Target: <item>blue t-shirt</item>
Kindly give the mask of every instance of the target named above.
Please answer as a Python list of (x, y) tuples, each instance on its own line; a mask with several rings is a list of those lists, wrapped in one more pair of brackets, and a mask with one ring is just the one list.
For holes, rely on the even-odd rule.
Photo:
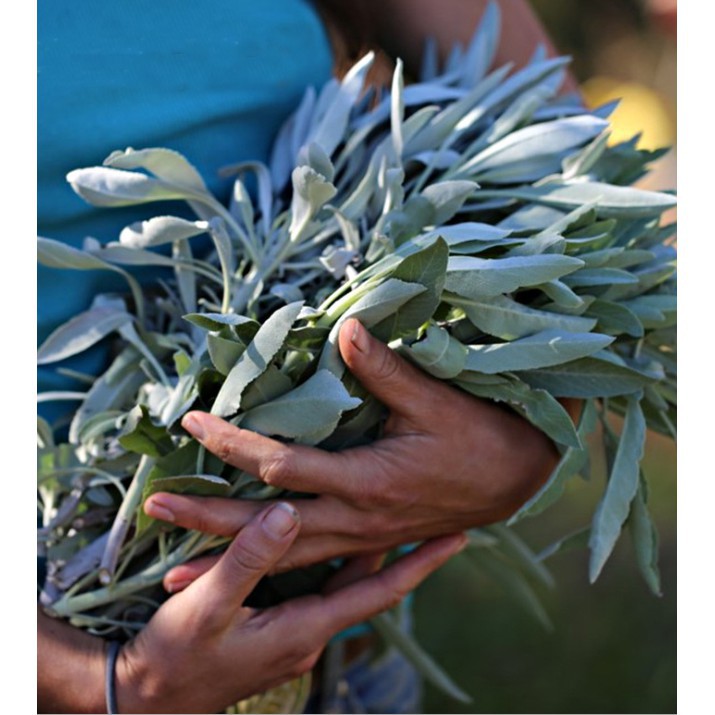
[[(123, 0), (119, 2), (40, 0), (38, 6), (38, 234), (79, 246), (88, 235), (105, 242), (116, 239), (124, 225), (162, 213), (180, 213), (184, 206), (174, 201), (159, 212), (156, 204), (118, 209), (95, 209), (76, 196), (64, 178), (74, 168), (98, 165), (115, 149), (164, 146), (181, 152), (197, 167), (212, 191), (225, 201), (231, 183), (216, 176), (219, 167), (249, 159), (267, 160), (272, 140), (309, 85), (320, 87), (330, 76), (332, 61), (328, 40), (320, 19), (307, 0), (242, 0), (177, 3), (170, 0)], [(38, 266), (38, 339), (41, 343), (53, 329), (73, 315), (88, 308), (95, 293), (127, 288), (120, 278), (103, 271), (64, 271)], [(50, 367), (38, 369), (38, 390), (67, 389), (73, 385)], [(79, 365), (92, 374), (101, 366), (84, 356)]]

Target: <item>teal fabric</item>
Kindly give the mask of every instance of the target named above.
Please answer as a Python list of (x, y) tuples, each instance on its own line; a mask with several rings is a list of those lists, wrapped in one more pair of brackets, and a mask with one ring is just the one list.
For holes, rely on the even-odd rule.
[[(218, 197), (226, 200), (229, 184), (215, 174), (221, 166), (248, 159), (267, 159), (272, 138), (309, 85), (319, 86), (330, 77), (331, 51), (321, 21), (306, 0), (273, 0), (266, 2), (239, 0), (180, 3), (170, 0), (124, 0), (115, 3), (92, 0), (38, 0), (38, 234), (79, 246), (87, 235), (103, 241), (115, 240), (124, 225), (153, 215), (186, 211), (177, 203), (122, 209), (94, 209), (76, 196), (64, 179), (71, 169), (100, 164), (114, 148), (163, 146), (179, 150), (194, 163)], [(72, 314), (88, 308), (95, 292), (126, 289), (121, 279), (105, 272), (60, 271), (38, 267), (38, 342)], [(38, 390), (66, 389), (74, 386), (51, 369), (38, 370)], [(101, 355), (72, 362), (72, 366), (93, 374), (100, 366)]]

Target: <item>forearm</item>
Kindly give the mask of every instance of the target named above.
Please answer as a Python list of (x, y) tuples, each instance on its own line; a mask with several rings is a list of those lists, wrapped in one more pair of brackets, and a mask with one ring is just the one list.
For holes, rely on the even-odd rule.
[(104, 642), (100, 639), (89, 635), (61, 621), (48, 617), (38, 608), (37, 633), (38, 713), (105, 713), (104, 686)]

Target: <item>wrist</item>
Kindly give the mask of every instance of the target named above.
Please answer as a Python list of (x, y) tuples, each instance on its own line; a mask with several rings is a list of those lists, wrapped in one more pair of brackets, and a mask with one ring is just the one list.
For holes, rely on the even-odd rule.
[(151, 670), (140, 655), (134, 641), (130, 641), (122, 646), (117, 656), (114, 677), (115, 694), (118, 712), (123, 714), (134, 713), (161, 712), (159, 704), (161, 698), (156, 671)]

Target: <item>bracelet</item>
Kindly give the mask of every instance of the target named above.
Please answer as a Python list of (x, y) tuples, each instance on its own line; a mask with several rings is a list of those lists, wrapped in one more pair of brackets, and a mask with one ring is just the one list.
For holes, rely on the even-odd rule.
[(121, 646), (120, 641), (111, 641), (108, 646), (105, 673), (105, 689), (106, 707), (108, 715), (117, 715), (118, 711), (115, 686), (115, 669), (117, 657)]

